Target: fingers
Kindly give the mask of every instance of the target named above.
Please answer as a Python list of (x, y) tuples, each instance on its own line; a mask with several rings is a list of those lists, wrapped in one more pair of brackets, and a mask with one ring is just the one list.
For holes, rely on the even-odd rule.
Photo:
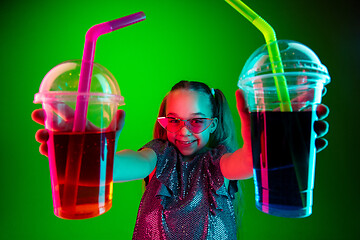
[(319, 152), (323, 150), (327, 147), (328, 143), (329, 142), (325, 139), (321, 138), (317, 138), (315, 141), (315, 145), (317, 152)]
[(49, 138), (49, 134), (47, 130), (45, 129), (40, 129), (36, 132), (35, 136), (36, 142), (37, 140), (40, 144), (41, 143), (39, 148), (39, 152), (43, 155), (48, 156), (48, 149), (47, 142)]
[(247, 112), (248, 114), (248, 111), (245, 99), (244, 92), (239, 89), (238, 89), (235, 94), (236, 94), (237, 108), (240, 114), (240, 112)]
[[(314, 124), (314, 129), (317, 135), (317, 139), (315, 141), (315, 145), (317, 152), (319, 152), (325, 149), (328, 145), (328, 141), (322, 137), (327, 134), (329, 129), (329, 125), (327, 121), (321, 120), (326, 118), (329, 114), (329, 109), (326, 105), (322, 104), (321, 104), (317, 106), (316, 111), (317, 116), (319, 119), (319, 121), (315, 121)], [(325, 91), (324, 94), (326, 93)]]
[(317, 106), (316, 111), (317, 115), (320, 121), (321, 120), (325, 118), (329, 115), (330, 110), (329, 109), (326, 105), (322, 104), (321, 104)]
[(115, 126), (115, 131), (117, 131), (117, 132), (122, 130), (124, 123), (125, 114), (124, 110), (117, 110), (117, 111), (115, 115), (112, 119), (111, 123), (110, 123), (108, 128), (112, 130)]
[(328, 146), (328, 141), (325, 139), (321, 137), (325, 136), (328, 132), (329, 128), (329, 125), (327, 121), (321, 120), (327, 117), (329, 113), (329, 109), (326, 105), (320, 104), (316, 109), (317, 117), (318, 115), (319, 120), (314, 122), (314, 131), (316, 132), (317, 136), (317, 138), (315, 140), (315, 145), (317, 152), (319, 152), (323, 150)]
[(42, 143), (39, 148), (39, 152), (43, 155), (47, 157), (48, 157), (48, 147), (46, 143)]
[(116, 131), (122, 130), (123, 127), (125, 122), (125, 111), (123, 110), (118, 110), (116, 114), (117, 124)]
[(56, 131), (57, 130), (68, 131), (72, 129), (72, 121), (68, 122), (64, 121), (64, 117), (60, 117), (52, 112), (48, 112), (48, 117), (45, 113), (45, 110), (41, 109), (37, 109), (33, 111), (31, 116), (34, 121), (38, 123), (38, 124), (45, 125), (45, 119), (47, 116), (48, 120), (48, 124), (47, 128), (50, 130)]
[(68, 122), (69, 121), (64, 121), (63, 119), (52, 112), (50, 114), (48, 111), (48, 116), (47, 124), (46, 128), (51, 131), (72, 131), (73, 122), (72, 120)]
[(315, 121), (314, 124), (314, 131), (315, 131), (317, 135), (317, 139), (315, 141), (315, 146), (317, 150), (317, 152), (319, 152), (323, 150), (328, 146), (328, 141), (325, 139), (321, 137), (325, 136), (328, 132), (329, 128), (329, 123), (321, 119), (325, 119), (329, 114), (329, 109), (326, 105), (322, 104), (321, 104), (317, 106), (316, 111), (317, 116), (319, 119), (319, 121)]
[(237, 109), (241, 119), (242, 124), (246, 124), (249, 125), (250, 123), (250, 115), (247, 106), (245, 98), (243, 91), (242, 91), (238, 89), (236, 92)]
[(40, 143), (44, 143), (44, 142), (46, 143), (47, 142), (49, 138), (49, 134), (47, 130), (45, 129), (40, 129), (36, 132), (35, 137), (36, 141)]
[(39, 123), (39, 124), (44, 125), (45, 119), (45, 111), (42, 109), (37, 109), (33, 111), (31, 116), (34, 122)]
[(123, 110), (118, 110), (116, 113), (116, 118), (115, 118), (117, 122), (116, 130), (115, 147), (116, 148), (117, 146), (120, 134), (124, 125), (125, 119), (125, 111)]
[(51, 106), (52, 111), (56, 113), (59, 116), (65, 121), (72, 121), (74, 117), (75, 113), (74, 109), (73, 109), (66, 104), (61, 102), (56, 102), (58, 103), (49, 103), (50, 108)]
[[(35, 137), (36, 141), (40, 142), (39, 152), (43, 155), (48, 156), (48, 150), (47, 141), (49, 137), (48, 131), (45, 129), (40, 129), (36, 132)], [(31, 116), (34, 121), (42, 125), (44, 125), (45, 119), (45, 111), (42, 109), (37, 109), (33, 111)]]
[(296, 97), (292, 99), (291, 100), (292, 103), (305, 103), (312, 100), (314, 98), (314, 94), (315, 90), (313, 89), (309, 89), (308, 91), (301, 93)]
[(324, 121), (315, 121), (314, 124), (314, 130), (316, 133), (318, 138), (320, 138), (327, 134), (329, 129), (329, 125), (328, 122)]
[(48, 122), (46, 127), (50, 130), (54, 131), (59, 130), (61, 130), (66, 131), (71, 130), (71, 124), (69, 124), (62, 119), (62, 118), (51, 112), (48, 112), (48, 116), (47, 117), (44, 110), (42, 109), (37, 109), (33, 111), (31, 116), (34, 121), (42, 125), (45, 125), (45, 119), (46, 117), (48, 118)]
[(244, 142), (244, 146), (246, 146), (250, 147), (251, 145), (251, 140), (250, 121), (250, 114), (248, 110), (243, 91), (242, 91), (238, 89), (235, 94), (236, 95), (237, 107), (238, 111), (241, 121), (241, 129), (242, 137)]

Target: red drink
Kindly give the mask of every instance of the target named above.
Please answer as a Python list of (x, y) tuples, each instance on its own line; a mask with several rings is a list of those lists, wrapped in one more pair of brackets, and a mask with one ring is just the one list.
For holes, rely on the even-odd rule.
[[(54, 214), (62, 218), (71, 219), (81, 219), (95, 217), (105, 212), (111, 208), (112, 202), (113, 176), (113, 163), (115, 148), (115, 131), (108, 132), (75, 133), (71, 132), (50, 132), (50, 136), (48, 144), (49, 148), (49, 154), (50, 172), (52, 185), (54, 209)], [(80, 172), (78, 182), (73, 182), (65, 181), (66, 169), (68, 158), (80, 162)], [(65, 184), (72, 184), (76, 189), (76, 195), (66, 196), (64, 192)], [(69, 143), (76, 145), (70, 148), (75, 150), (68, 154)], [(74, 205), (68, 206), (66, 202), (74, 202)], [(76, 156), (69, 158), (69, 154)], [(78, 153), (76, 150), (83, 151)], [(75, 164), (73, 162), (70, 166)]]

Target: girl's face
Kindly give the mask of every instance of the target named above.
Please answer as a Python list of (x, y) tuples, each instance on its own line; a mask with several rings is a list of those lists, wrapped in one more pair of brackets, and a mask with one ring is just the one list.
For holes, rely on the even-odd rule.
[[(166, 116), (178, 118), (184, 120), (195, 118), (212, 118), (211, 104), (209, 100), (207, 95), (204, 93), (188, 90), (184, 90), (180, 89), (169, 93), (166, 104)], [(215, 131), (218, 121), (215, 117), (213, 121), (207, 129), (200, 133), (196, 134), (192, 133), (186, 126), (182, 127), (178, 132), (174, 133), (167, 131), (167, 136), (168, 140), (176, 146), (182, 155), (190, 157), (206, 146), (209, 140), (210, 134)]]

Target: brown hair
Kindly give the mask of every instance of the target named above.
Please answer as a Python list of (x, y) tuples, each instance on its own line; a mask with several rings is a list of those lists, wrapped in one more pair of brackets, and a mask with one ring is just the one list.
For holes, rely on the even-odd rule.
[[(218, 118), (218, 124), (216, 129), (210, 136), (209, 143), (209, 147), (213, 148), (219, 145), (224, 145), (232, 152), (238, 148), (236, 139), (233, 119), (230, 110), (229, 106), (225, 97), (221, 90), (217, 89), (211, 89), (204, 83), (193, 81), (180, 81), (172, 87), (170, 92), (181, 89), (188, 90), (205, 93), (209, 98), (211, 104), (213, 117)], [(154, 129), (154, 138), (158, 138), (167, 140), (167, 135), (166, 130), (162, 128), (160, 124), (156, 121)], [(166, 108), (167, 94), (161, 103), (158, 116), (162, 117), (166, 115)]]

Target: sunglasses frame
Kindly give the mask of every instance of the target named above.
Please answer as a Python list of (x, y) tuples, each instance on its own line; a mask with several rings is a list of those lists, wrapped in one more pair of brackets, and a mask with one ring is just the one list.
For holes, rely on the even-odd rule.
[[(196, 134), (202, 133), (204, 131), (208, 128), (209, 128), (212, 123), (214, 119), (215, 118), (198, 118), (200, 117), (192, 118), (187, 120), (179, 119), (181, 118), (171, 117), (158, 117), (157, 120), (160, 125), (161, 126), (167, 131), (172, 133), (176, 133), (180, 131), (183, 127), (186, 127), (191, 133)], [(189, 121), (193, 120), (194, 119), (202, 119), (211, 120), (210, 124), (204, 129), (201, 131), (196, 133), (191, 130), (191, 125)], [(172, 131), (169, 131), (166, 127), (161, 124), (160, 120), (165, 119), (169, 119), (169, 118), (183, 122), (183, 124), (176, 132)]]

